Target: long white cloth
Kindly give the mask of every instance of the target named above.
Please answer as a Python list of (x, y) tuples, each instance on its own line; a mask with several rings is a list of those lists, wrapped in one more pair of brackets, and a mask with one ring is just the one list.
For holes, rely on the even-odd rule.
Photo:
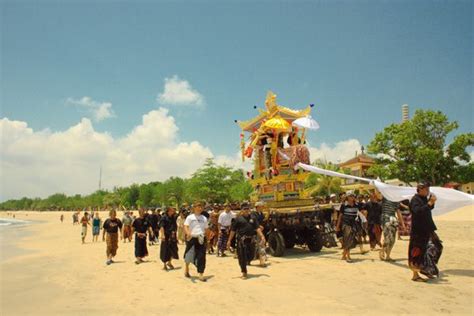
[[(416, 193), (416, 188), (414, 187), (397, 186), (386, 184), (377, 180), (370, 179), (344, 174), (337, 172), (320, 168), (305, 164), (299, 163), (294, 167), (299, 167), (308, 171), (328, 176), (334, 176), (342, 178), (357, 180), (369, 183), (375, 186), (382, 195), (389, 200), (397, 202), (412, 198)], [(438, 215), (466, 206), (474, 206), (474, 196), (463, 192), (452, 189), (440, 187), (430, 187), (430, 191), (437, 197), (433, 214)]]

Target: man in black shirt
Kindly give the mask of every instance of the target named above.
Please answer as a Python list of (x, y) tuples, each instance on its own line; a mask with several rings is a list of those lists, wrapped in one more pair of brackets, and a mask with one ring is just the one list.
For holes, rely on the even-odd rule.
[(176, 215), (175, 217), (176, 210), (172, 207), (168, 207), (166, 212), (161, 219), (159, 224), (161, 237), (160, 258), (164, 265), (163, 270), (174, 269), (174, 267), (172, 264), (172, 259), (179, 259), (178, 253), (177, 238), (177, 230)]
[(251, 216), (248, 203), (243, 206), (238, 217), (231, 223), (231, 231), (227, 247), (230, 248), (232, 240), (236, 234), (237, 246), (237, 255), (242, 274), (242, 279), (247, 279), (247, 265), (255, 258), (256, 250), (257, 234), (259, 235), (262, 242), (265, 243), (265, 238), (260, 227), (257, 219)]
[(118, 247), (118, 243), (119, 233), (121, 235), (122, 223), (116, 216), (116, 212), (113, 208), (109, 213), (110, 218), (105, 221), (103, 225), (103, 240), (106, 240), (107, 249), (106, 247), (107, 260), (106, 264), (109, 265), (113, 262), (113, 258), (116, 254)]
[(375, 250), (376, 245), (382, 248), (381, 239), (381, 235), (382, 231), (381, 224), (381, 215), (382, 209), (377, 192), (373, 192), (370, 196), (370, 201), (365, 204), (364, 208), (367, 212), (368, 229), (369, 241), (371, 250)]
[(147, 221), (149, 222), (152, 232), (153, 233), (149, 235), (149, 242), (150, 246), (155, 244), (158, 240), (159, 230), (159, 220), (156, 210), (152, 210), (151, 215), (150, 213), (147, 217)]
[(422, 282), (427, 281), (418, 274), (421, 273), (432, 279), (439, 274), (437, 264), (442, 252), (442, 244), (435, 232), (437, 228), (433, 220), (431, 211), (434, 208), (437, 197), (433, 194), (430, 195), (429, 184), (422, 183), (417, 186), (417, 192), (410, 201), (410, 208), (412, 215), (412, 224), (410, 236), (409, 251), (409, 265), (413, 273), (412, 281)]
[(135, 250), (136, 264), (142, 263), (144, 257), (148, 256), (147, 244), (146, 243), (147, 231), (152, 235), (151, 227), (145, 215), (145, 210), (141, 209), (139, 211), (139, 217), (134, 220), (132, 224), (132, 233), (135, 232)]

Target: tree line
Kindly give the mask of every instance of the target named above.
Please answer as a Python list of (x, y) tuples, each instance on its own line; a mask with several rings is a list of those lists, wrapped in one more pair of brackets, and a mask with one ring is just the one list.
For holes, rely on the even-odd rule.
[[(468, 151), (474, 147), (474, 133), (458, 134), (448, 142), (449, 135), (459, 127), (456, 121), (451, 122), (445, 114), (439, 111), (425, 110), (417, 110), (412, 119), (399, 123), (391, 124), (376, 134), (368, 146), (368, 151), (374, 157), (376, 162), (369, 170), (369, 176), (384, 180), (397, 178), (409, 185), (410, 182), (429, 181), (433, 185), (441, 186), (448, 182), (468, 183), (474, 181), (474, 164)], [(37, 198), (33, 199), (25, 197), (18, 200), (9, 200), (0, 204), (0, 210), (28, 210), (73, 209), (88, 207), (123, 206), (129, 208), (146, 207), (156, 207), (166, 205), (181, 205), (197, 199), (213, 203), (233, 202), (247, 200), (253, 190), (242, 170), (216, 165), (212, 159), (208, 159), (203, 166), (189, 178), (172, 177), (163, 182), (153, 182), (146, 184), (136, 184), (126, 187), (115, 187), (112, 191), (100, 190), (86, 196), (78, 195), (68, 196), (61, 193), (54, 194), (44, 199)], [(323, 196), (342, 191), (342, 180), (337, 178), (313, 174), (308, 177), (305, 187), (312, 196)], [(325, 169), (343, 172), (337, 165), (316, 160), (314, 164)]]
[(184, 203), (191, 203), (195, 200), (201, 200), (213, 203), (223, 203), (227, 201), (231, 202), (247, 200), (253, 189), (245, 178), (242, 170), (216, 165), (212, 159), (207, 159), (203, 167), (199, 169), (189, 178), (172, 177), (162, 182), (152, 182), (145, 184), (133, 184), (127, 187), (116, 187), (111, 190), (98, 190), (91, 194), (87, 195), (76, 194), (71, 196), (61, 193), (57, 193), (43, 199), (39, 198), (25, 198), (14, 200), (10, 200), (0, 203), (0, 210), (65, 210), (81, 209), (88, 207), (116, 207), (123, 206), (127, 208), (153, 208), (167, 205), (180, 206)]

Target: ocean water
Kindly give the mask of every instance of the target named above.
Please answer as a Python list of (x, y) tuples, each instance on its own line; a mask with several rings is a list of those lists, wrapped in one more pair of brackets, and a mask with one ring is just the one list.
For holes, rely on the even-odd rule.
[(23, 226), (30, 224), (32, 223), (29, 221), (16, 219), (10, 218), (0, 218), (0, 230), (6, 228), (11, 228)]
[(12, 258), (19, 255), (26, 254), (27, 251), (18, 247), (17, 242), (29, 234), (25, 228), (29, 225), (33, 223), (32, 221), (22, 220), (10, 218), (0, 218), (0, 262), (3, 262), (4, 260)]

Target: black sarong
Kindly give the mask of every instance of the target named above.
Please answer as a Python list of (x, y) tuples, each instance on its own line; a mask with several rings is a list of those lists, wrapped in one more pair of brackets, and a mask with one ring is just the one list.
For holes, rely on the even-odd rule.
[(417, 235), (412, 233), (410, 237), (409, 250), (408, 256), (409, 256), (409, 267), (419, 270), (423, 274), (429, 276), (439, 276), (439, 271), (437, 267), (437, 264), (441, 256), (443, 248), (442, 243), (438, 236), (434, 233), (430, 235), (423, 235), (419, 234)]
[(163, 263), (165, 263), (171, 260), (172, 259), (179, 259), (178, 253), (178, 249), (176, 237), (176, 234), (174, 234), (174, 238), (172, 235), (161, 242), (160, 251), (160, 258)]
[(146, 241), (146, 235), (143, 237), (139, 237), (136, 233), (135, 236), (135, 257), (138, 258), (142, 258), (148, 256), (147, 244)]
[(200, 244), (197, 237), (193, 237), (188, 241), (186, 243), (186, 247), (184, 257), (186, 263), (193, 263), (197, 268), (198, 273), (204, 273), (205, 268), (206, 264), (206, 240), (204, 240), (203, 244)]
[(237, 253), (239, 264), (241, 268), (241, 273), (247, 273), (247, 267), (256, 256), (256, 236), (238, 236), (237, 239)]

